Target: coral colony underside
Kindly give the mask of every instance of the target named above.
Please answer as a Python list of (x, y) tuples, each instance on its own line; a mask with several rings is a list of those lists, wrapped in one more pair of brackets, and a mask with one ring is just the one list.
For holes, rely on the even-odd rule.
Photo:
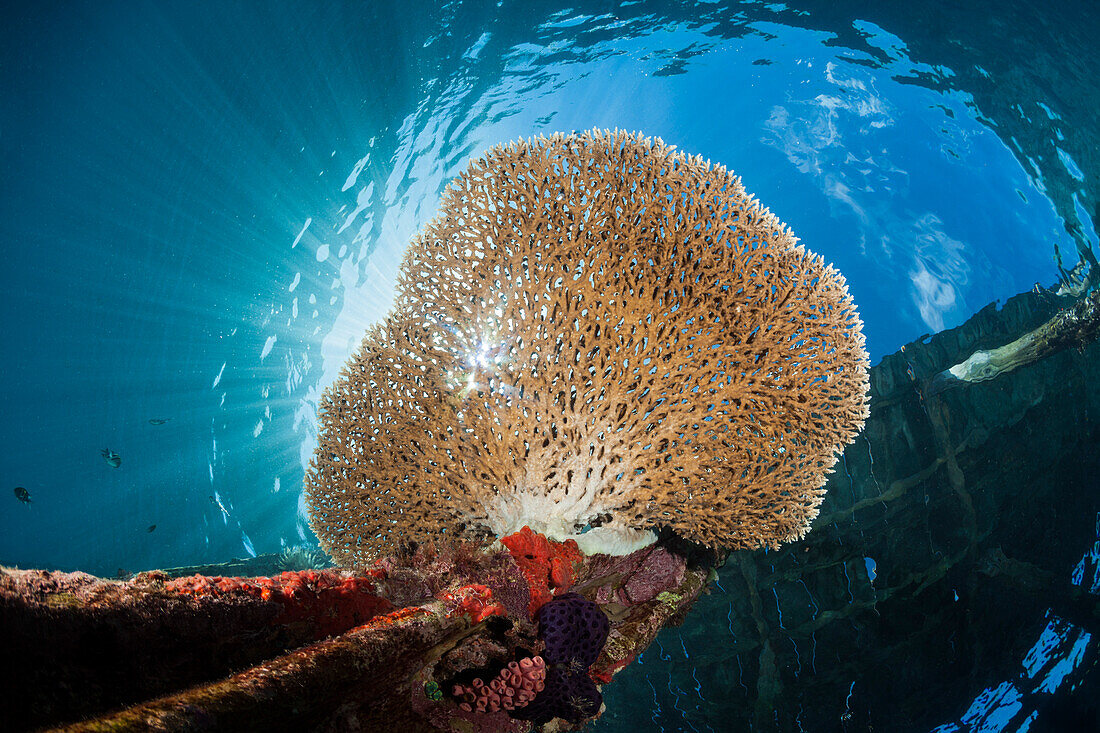
[(601, 688), (640, 653), (666, 624), (678, 622), (706, 585), (709, 569), (657, 544), (623, 557), (585, 556), (571, 542), (557, 543), (526, 528), (489, 547), (424, 545), (357, 571), (334, 569), (295, 571), (259, 578), (195, 576), (172, 578), (161, 572), (142, 573), (127, 581), (105, 581), (83, 574), (5, 569), (0, 576), (0, 607), (7, 664), (26, 671), (4, 685), (5, 713), (11, 730), (67, 724), (66, 730), (373, 730), (481, 732), (573, 729), (602, 711)]

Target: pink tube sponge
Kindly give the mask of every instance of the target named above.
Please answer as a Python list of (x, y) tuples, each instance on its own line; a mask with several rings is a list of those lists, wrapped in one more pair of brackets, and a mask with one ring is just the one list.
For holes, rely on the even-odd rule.
[(544, 689), (546, 672), (544, 660), (539, 655), (511, 662), (494, 678), (487, 684), (477, 677), (469, 686), (458, 684), (454, 685), (452, 692), (459, 701), (459, 707), (467, 712), (492, 713), (503, 710), (510, 711), (524, 707), (540, 692)]

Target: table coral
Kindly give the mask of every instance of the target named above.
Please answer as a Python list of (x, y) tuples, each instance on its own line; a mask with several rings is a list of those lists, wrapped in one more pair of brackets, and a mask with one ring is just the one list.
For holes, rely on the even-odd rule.
[(772, 548), (805, 535), (823, 498), (824, 479), (867, 418), (868, 362), (861, 321), (841, 273), (801, 245), (790, 230), (746, 191), (734, 173), (654, 139), (617, 130), (525, 139), (495, 148), (476, 159), (445, 190), (436, 217), (413, 239), (400, 267), (393, 309), (386, 319), (371, 328), (319, 405), (318, 445), (305, 481), (309, 518), (323, 548), (343, 565), (363, 565), (409, 541), (424, 542), (442, 535), (485, 541), (529, 527), (559, 541), (574, 539), (585, 552), (625, 555), (652, 543), (661, 528), (714, 549)]

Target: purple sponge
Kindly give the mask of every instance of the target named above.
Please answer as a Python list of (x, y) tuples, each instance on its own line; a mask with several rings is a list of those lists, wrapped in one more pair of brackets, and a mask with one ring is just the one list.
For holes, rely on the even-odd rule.
[(597, 605), (575, 593), (567, 593), (545, 604), (538, 612), (539, 632), (545, 644), (543, 655), (547, 668), (544, 689), (525, 707), (512, 712), (513, 717), (541, 724), (557, 717), (575, 724), (598, 713), (603, 698), (588, 674), (589, 667), (596, 661), (609, 633), (610, 622)]
[(575, 593), (567, 593), (543, 605), (537, 615), (541, 637), (545, 644), (544, 658), (549, 665), (560, 664), (587, 670), (597, 659), (609, 633), (609, 621), (600, 608), (594, 603)]

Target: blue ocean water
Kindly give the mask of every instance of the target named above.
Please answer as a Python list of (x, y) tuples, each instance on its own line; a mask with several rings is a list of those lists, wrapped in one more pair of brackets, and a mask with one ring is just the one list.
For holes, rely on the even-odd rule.
[[(502, 2), (201, 4), (43, 3), (0, 10), (0, 231), (6, 364), (2, 389), (5, 501), (0, 514), (0, 564), (84, 570), (99, 574), (214, 562), (314, 543), (300, 494), (303, 470), (314, 448), (316, 403), (370, 323), (386, 314), (404, 246), (433, 215), (442, 187), (486, 147), (533, 134), (599, 128), (639, 130), (728, 167), (809, 246), (843, 271), (862, 314), (873, 364), (912, 340), (959, 325), (985, 304), (1056, 282), (1096, 248), (1097, 92), (1093, 69), (1100, 26), (1088, 2), (1044, 10), (1017, 3), (969, 3), (958, 9), (866, 8), (857, 3), (583, 2)], [(718, 690), (667, 666), (648, 675), (652, 730), (721, 730), (705, 711)], [(692, 655), (674, 629), (644, 659)], [(14, 485), (29, 490), (31, 505), (10, 496)], [(685, 705), (696, 711), (693, 724), (679, 724)], [(104, 459), (104, 448), (119, 454), (117, 468)]]

